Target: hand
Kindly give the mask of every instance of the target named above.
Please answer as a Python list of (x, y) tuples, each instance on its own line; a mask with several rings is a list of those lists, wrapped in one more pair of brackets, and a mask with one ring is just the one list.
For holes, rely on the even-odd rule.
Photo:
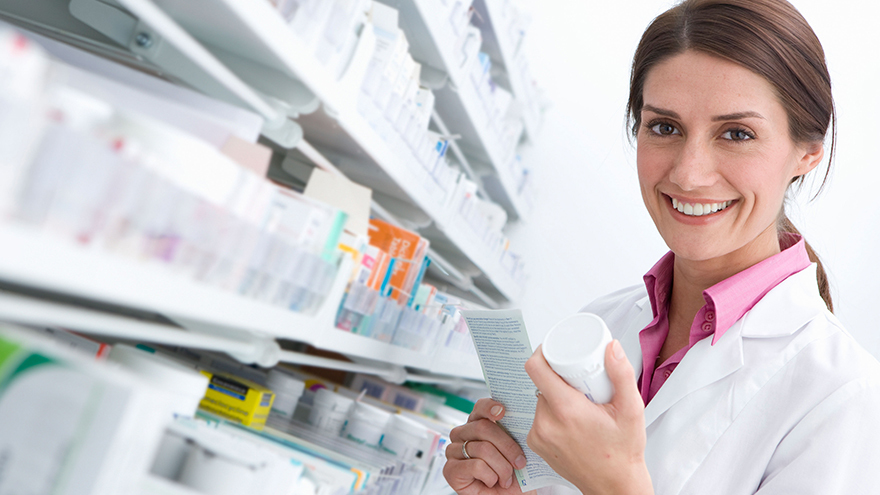
[(619, 342), (615, 340), (607, 346), (605, 354), (606, 370), (615, 389), (615, 393), (610, 403), (599, 405), (592, 403), (586, 396), (569, 385), (548, 365), (539, 346), (525, 366), (528, 374), (541, 392), (537, 402), (535, 419), (527, 439), (528, 446), (544, 459), (559, 474), (574, 484), (585, 494), (653, 494), (650, 477), (644, 461), (646, 438), (643, 401), (637, 388), (633, 369), (626, 358)]
[[(442, 472), (451, 488), (461, 495), (497, 495), (520, 494), (521, 490), (514, 476), (514, 466), (518, 469), (525, 467), (526, 460), (522, 450), (517, 444), (496, 422), (504, 416), (505, 411), (501, 404), (490, 399), (481, 399), (476, 404), (466, 423), (453, 429), (450, 434), (450, 443), (446, 449), (446, 463)], [(466, 440), (469, 459), (465, 458), (462, 451), (462, 445)]]

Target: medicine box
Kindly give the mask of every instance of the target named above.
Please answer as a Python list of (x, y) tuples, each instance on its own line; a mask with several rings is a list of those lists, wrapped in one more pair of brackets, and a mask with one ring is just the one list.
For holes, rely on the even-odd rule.
[(265, 426), (275, 394), (270, 390), (255, 383), (223, 373), (214, 373), (203, 370), (201, 372), (209, 378), (209, 383), (205, 396), (199, 404), (200, 408), (226, 418), (254, 428), (261, 429)]

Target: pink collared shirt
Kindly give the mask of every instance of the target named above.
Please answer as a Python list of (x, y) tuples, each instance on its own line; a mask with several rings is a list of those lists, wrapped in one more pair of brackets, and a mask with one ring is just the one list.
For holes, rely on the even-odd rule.
[(689, 344), (658, 365), (659, 354), (669, 332), (668, 313), (668, 302), (672, 285), (674, 254), (670, 251), (645, 275), (644, 279), (654, 315), (653, 321), (640, 332), (639, 336), (643, 358), (643, 366), (639, 387), (644, 403), (648, 404), (669, 377), (691, 347), (701, 340), (712, 335), (713, 346), (732, 325), (754, 306), (770, 290), (791, 275), (808, 267), (810, 263), (803, 238), (798, 235), (784, 233), (779, 238), (782, 251), (714, 285), (702, 292), (706, 303), (696, 314), (689, 333)]

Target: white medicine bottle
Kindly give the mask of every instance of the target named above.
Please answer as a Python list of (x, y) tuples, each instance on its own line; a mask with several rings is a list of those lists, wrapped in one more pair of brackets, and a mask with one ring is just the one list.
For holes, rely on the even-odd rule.
[(604, 361), (606, 347), (612, 340), (610, 332), (603, 320), (599, 316), (589, 313), (577, 313), (566, 318), (555, 325), (545, 336), (542, 346), (542, 352), (549, 365), (558, 374), (570, 385), (583, 393), (593, 402), (599, 404), (609, 403), (615, 391), (605, 370)]

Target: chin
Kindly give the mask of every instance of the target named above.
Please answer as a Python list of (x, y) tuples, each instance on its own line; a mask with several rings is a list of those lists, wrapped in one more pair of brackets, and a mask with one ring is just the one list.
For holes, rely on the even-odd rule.
[(671, 242), (667, 240), (666, 245), (674, 252), (676, 257), (693, 261), (703, 261), (708, 260), (722, 256), (726, 253), (724, 249), (711, 241), (689, 240), (678, 239)]

